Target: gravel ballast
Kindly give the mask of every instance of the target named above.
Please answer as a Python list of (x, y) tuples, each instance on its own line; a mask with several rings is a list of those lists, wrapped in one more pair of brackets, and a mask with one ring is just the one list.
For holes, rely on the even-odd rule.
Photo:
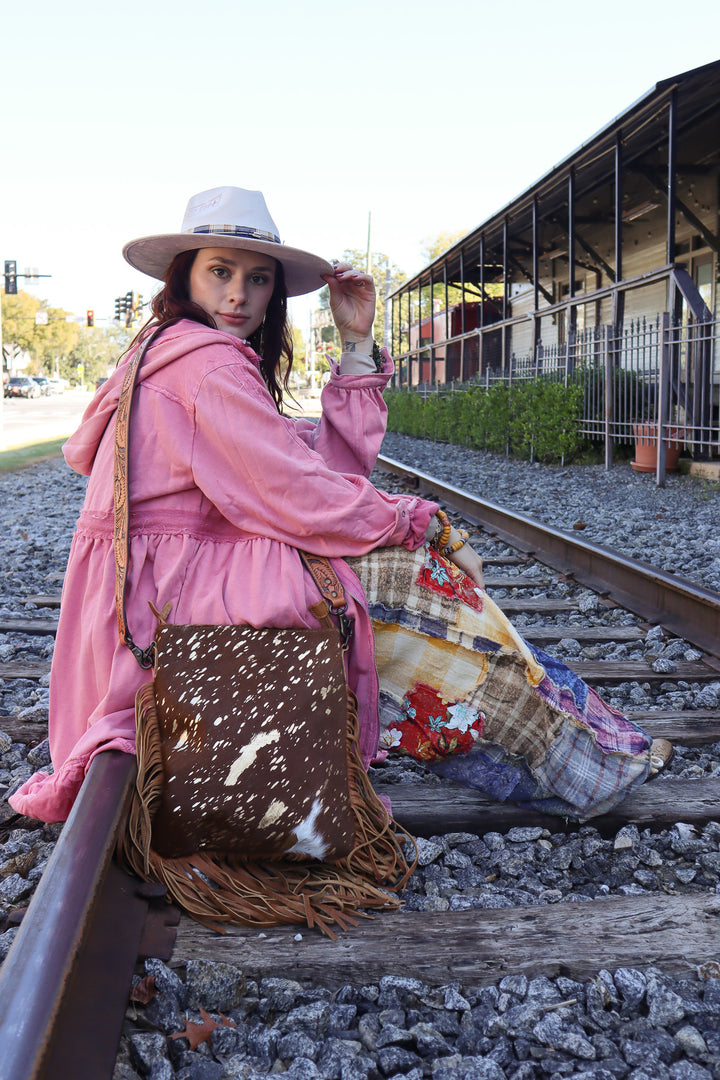
[[(282, 1071), (289, 1077), (358, 1080), (388, 1077), (507, 1080), (561, 1076), (584, 1080), (720, 1080), (720, 950), (678, 978), (653, 968), (601, 969), (593, 979), (507, 977), (490, 986), (429, 985), (388, 972), (377, 984), (331, 991), (280, 978), (253, 981), (232, 965), (193, 960), (179, 973), (156, 960), (145, 965), (155, 980), (152, 1001), (130, 1006), (115, 1072), (116, 1080), (252, 1078)], [(672, 829), (656, 830), (628, 826), (608, 838), (589, 824), (568, 833), (557, 827), (452, 834), (420, 840), (420, 866), (406, 894), (407, 910), (437, 912), (568, 902), (582, 903), (599, 897), (695, 893), (720, 894), (720, 823), (694, 828), (679, 821)], [(569, 530), (583, 522), (583, 536), (718, 591), (720, 586), (719, 498), (716, 484), (672, 475), (663, 490), (628, 466), (547, 468), (388, 434), (382, 451), (489, 499)], [(5, 548), (0, 570), (0, 616), (50, 618), (56, 613), (25, 602), (28, 595), (58, 591), (86, 482), (55, 460), (0, 478)], [(6, 798), (32, 771), (47, 764), (47, 681), (0, 680), (0, 786)], [(0, 918), (28, 901), (61, 826), (6, 827), (0, 845)], [(688, 709), (718, 708), (720, 683), (706, 683), (702, 692), (671, 677), (655, 692), (636, 683), (606, 688), (617, 704)], [(53, 637), (0, 632), (0, 661), (49, 659)], [(720, 770), (720, 746), (678, 750), (670, 773), (687, 778), (715, 776)], [(672, 661), (693, 651), (690, 642), (673, 643), (656, 627), (641, 645), (640, 655)], [(220, 1025), (193, 1050), (179, 1034), (188, 1020), (201, 1023), (200, 1007), (213, 1015)], [(381, 769), (384, 780), (443, 783), (411, 763), (396, 760)], [(582, 654), (582, 645), (569, 639), (556, 648), (567, 662)], [(5, 955), (16, 932), (11, 925), (0, 933), (0, 960)], [(9, 728), (39, 733), (23, 743), (3, 730)], [(591, 597), (585, 617), (593, 617)]]
[(482, 498), (570, 532), (582, 527), (582, 537), (589, 542), (606, 546), (712, 590), (720, 592), (720, 485), (716, 482), (669, 472), (665, 488), (657, 488), (654, 475), (636, 473), (627, 462), (606, 470), (602, 465), (548, 466), (512, 460), (499, 455), (387, 433), (381, 452), (389, 458), (411, 462), (415, 467)]

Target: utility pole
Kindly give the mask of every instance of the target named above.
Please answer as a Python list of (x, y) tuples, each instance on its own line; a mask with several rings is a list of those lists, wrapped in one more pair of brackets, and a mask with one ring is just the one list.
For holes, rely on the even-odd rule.
[(323, 328), (334, 326), (331, 309), (316, 309), (310, 313), (309, 347), (310, 351), (310, 390), (315, 391), (316, 367), (316, 359), (322, 348), (322, 332)]
[(311, 392), (315, 390), (315, 352), (316, 348), (315, 341), (315, 329), (313, 319), (313, 314), (311, 311), (310, 316), (308, 339), (308, 346), (306, 356), (306, 371), (309, 359), (309, 366), (310, 384), (309, 388)]
[(391, 349), (392, 328), (391, 324), (392, 320), (392, 305), (389, 300), (391, 273), (389, 260), (386, 260), (385, 267), (384, 304), (384, 321), (383, 344), (385, 348)]

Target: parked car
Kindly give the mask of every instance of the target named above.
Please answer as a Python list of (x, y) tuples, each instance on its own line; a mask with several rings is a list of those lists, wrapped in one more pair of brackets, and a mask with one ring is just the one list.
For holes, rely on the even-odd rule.
[(34, 380), (28, 376), (12, 376), (9, 380), (4, 394), (9, 397), (15, 397), (34, 398), (40, 396), (41, 392), (40, 388)]
[(50, 394), (49, 379), (44, 376), (32, 376), (33, 381), (35, 381), (40, 388), (41, 394), (46, 396)]
[(48, 379), (49, 392), (53, 394), (59, 394), (64, 392), (66, 388), (65, 379), (52, 377)]

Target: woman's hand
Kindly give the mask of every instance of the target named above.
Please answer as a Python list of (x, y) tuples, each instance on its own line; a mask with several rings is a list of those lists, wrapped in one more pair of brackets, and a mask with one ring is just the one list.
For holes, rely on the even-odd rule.
[[(468, 533), (461, 534), (459, 530), (451, 526), (450, 533), (443, 550), (447, 552), (446, 557), (473, 580), (476, 585), (484, 590), (485, 589), (482, 559), (474, 550), (467, 541), (463, 542)], [(441, 520), (437, 515), (431, 520), (426, 533), (426, 540), (433, 546), (438, 543), (438, 538), (444, 524), (449, 525), (447, 517), (443, 515)], [(459, 541), (461, 545), (454, 553), (448, 550)]]
[[(469, 576), (481, 589), (485, 589), (482, 559), (467, 542), (459, 550), (448, 555), (449, 559), (461, 570)], [(461, 537), (454, 527), (451, 531), (449, 546)]]
[(331, 309), (334, 321), (340, 335), (343, 349), (349, 344), (369, 345), (369, 348), (356, 351), (370, 352), (372, 348), (372, 328), (376, 307), (376, 295), (374, 282), (371, 276), (355, 269), (348, 263), (336, 263), (334, 267), (334, 275), (328, 275), (325, 279), (329, 287)]

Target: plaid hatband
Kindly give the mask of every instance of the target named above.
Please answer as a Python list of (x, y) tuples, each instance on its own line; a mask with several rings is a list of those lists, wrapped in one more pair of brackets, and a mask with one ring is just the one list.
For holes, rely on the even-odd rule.
[(273, 243), (280, 244), (280, 239), (278, 235), (268, 232), (250, 227), (235, 225), (204, 225), (194, 227), (190, 232), (194, 234), (205, 234), (231, 236), (240, 237)]

